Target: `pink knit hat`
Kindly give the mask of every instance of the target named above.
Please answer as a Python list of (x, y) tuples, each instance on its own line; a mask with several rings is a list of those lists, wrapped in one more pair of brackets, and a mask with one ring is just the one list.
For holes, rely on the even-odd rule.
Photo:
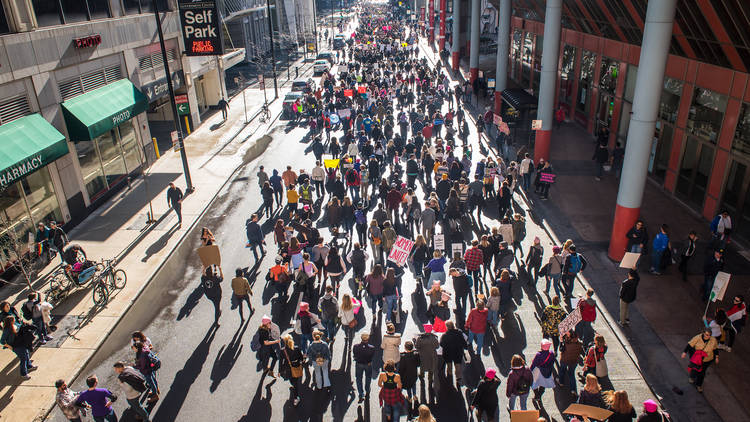
[(423, 326), (425, 333), (431, 333), (433, 329), (433, 325), (429, 323), (424, 323)]
[(264, 325), (271, 322), (271, 318), (267, 315), (264, 314), (261, 320), (262, 324)]
[(552, 342), (548, 339), (544, 338), (546, 339), (542, 339), (541, 344), (542, 351), (543, 350), (549, 350), (552, 344)]
[(645, 411), (649, 413), (653, 413), (657, 412), (658, 408), (658, 404), (654, 401), (651, 399), (649, 399), (643, 402), (644, 408)]
[(495, 378), (496, 374), (496, 370), (493, 368), (488, 368), (486, 371), (485, 376), (486, 378), (491, 379)]

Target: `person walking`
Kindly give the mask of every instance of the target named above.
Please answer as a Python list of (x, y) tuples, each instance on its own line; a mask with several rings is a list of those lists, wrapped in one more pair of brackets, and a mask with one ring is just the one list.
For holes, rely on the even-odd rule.
[(314, 370), (315, 388), (319, 390), (326, 389), (326, 391), (330, 391), (331, 382), (329, 376), (329, 369), (331, 357), (331, 352), (328, 344), (322, 341), (322, 333), (318, 331), (314, 331), (312, 336), (313, 340), (312, 344), (308, 348), (308, 355), (313, 366)]
[(658, 405), (653, 399), (648, 399), (643, 402), (643, 413), (637, 418), (637, 422), (667, 422), (672, 420), (669, 415), (665, 412), (659, 409)]
[(416, 422), (436, 422), (436, 420), (433, 416), (431, 412), (429, 406), (423, 404), (419, 406), (418, 411), (418, 416), (416, 420)]
[(282, 340), (284, 345), (282, 351), (285, 364), (289, 366), (289, 381), (291, 385), (291, 390), (290, 399), (293, 399), (293, 405), (296, 406), (301, 402), (300, 388), (301, 380), (303, 376), (303, 369), (304, 357), (299, 347), (295, 345), (294, 341), (292, 336), (288, 334), (284, 336)]
[(385, 278), (383, 272), (383, 267), (377, 263), (373, 267), (371, 272), (365, 279), (365, 285), (371, 301), (372, 301), (371, 305), (372, 315), (374, 316), (378, 307), (382, 313), (383, 309), (383, 298), (384, 282)]
[(401, 378), (402, 384), (402, 388), (406, 390), (408, 406), (407, 411), (407, 415), (411, 414), (417, 406), (418, 398), (416, 385), (421, 364), (420, 359), (420, 355), (415, 352), (413, 341), (406, 341), (404, 344), (404, 351), (400, 353), (400, 359), (398, 367), (398, 372)]
[(259, 266), (260, 262), (257, 248), (260, 248), (261, 256), (260, 254), (261, 259), (266, 253), (264, 235), (263, 231), (258, 222), (259, 218), (258, 214), (254, 213), (246, 223), (246, 232), (247, 242), (246, 247), (251, 248), (255, 261), (255, 266)]
[(444, 266), (447, 262), (441, 251), (436, 249), (433, 253), (433, 257), (428, 263), (426, 267), (430, 270), (430, 274), (428, 282), (428, 285), (432, 285), (434, 281), (439, 281), (441, 285), (445, 284), (446, 279)]
[(542, 398), (546, 388), (555, 389), (555, 381), (553, 377), (553, 372), (555, 364), (555, 354), (550, 349), (552, 345), (551, 341), (547, 339), (542, 339), (541, 344), (541, 349), (535, 356), (529, 369), (532, 373), (533, 379), (532, 388), (534, 395), (532, 401), (537, 403), (541, 408)]
[(568, 253), (563, 259), (562, 281), (564, 292), (566, 298), (571, 298), (574, 286), (576, 276), (586, 268), (587, 262), (583, 255), (576, 252), (576, 247), (574, 244), (570, 244), (567, 249)]
[(249, 318), (255, 313), (250, 301), (250, 296), (252, 296), (252, 292), (248, 280), (244, 277), (244, 273), (241, 268), (237, 268), (235, 272), (235, 276), (231, 281), (231, 287), (233, 292), (232, 301), (233, 306), (237, 307), (242, 321), (244, 321), (243, 308), (243, 302), (246, 302), (249, 310)]
[(555, 295), (552, 299), (550, 304), (544, 310), (541, 317), (541, 326), (544, 338), (551, 340), (554, 347), (554, 352), (557, 353), (560, 342), (559, 337), (559, 325), (567, 316), (566, 311), (561, 307), (559, 296)]
[(608, 367), (605, 355), (608, 349), (606, 342), (603, 336), (599, 334), (597, 334), (594, 339), (594, 343), (588, 350), (584, 359), (584, 370), (583, 375), (592, 374), (600, 379), (608, 376)]
[(652, 244), (650, 273), (654, 275), (661, 275), (661, 271), (670, 263), (665, 260), (665, 255), (671, 248), (670, 240), (668, 234), (668, 227), (666, 224), (662, 224), (660, 231), (654, 238)]
[(708, 301), (711, 291), (712, 291), (715, 279), (719, 271), (723, 271), (724, 267), (724, 260), (723, 258), (724, 250), (722, 249), (713, 250), (713, 254), (707, 255), (705, 260), (703, 269), (704, 279), (703, 284), (701, 288), (702, 298), (704, 302)]
[(68, 387), (67, 383), (63, 379), (58, 379), (55, 383), (56, 391), (57, 389), (55, 400), (56, 403), (66, 418), (70, 422), (82, 422), (82, 417), (86, 417), (86, 412), (85, 407), (77, 405), (76, 403), (79, 397), (79, 393), (77, 393)]
[(217, 104), (217, 107), (221, 110), (222, 114), (222, 121), (226, 121), (228, 116), (228, 112), (230, 108), (229, 104), (226, 99), (222, 97)]
[(521, 410), (527, 410), (527, 400), (533, 381), (533, 376), (531, 371), (526, 367), (524, 359), (521, 355), (515, 354), (511, 359), (511, 369), (506, 382), (506, 395), (509, 400), (509, 410), (511, 411), (515, 409), (517, 398), (520, 402), (520, 406)]
[(423, 326), (424, 332), (417, 336), (414, 343), (418, 354), (419, 354), (421, 367), (420, 374), (421, 379), (426, 371), (427, 375), (427, 382), (426, 384), (428, 393), (433, 397), (437, 396), (439, 389), (439, 377), (437, 373), (439, 361), (437, 351), (440, 346), (437, 336), (433, 332), (433, 325), (426, 322)]
[[(201, 277), (201, 286), (206, 297), (213, 303), (214, 309), (214, 326), (220, 326), (219, 321), (221, 314), (221, 300), (222, 294), (221, 283), (223, 280), (223, 272), (220, 266), (210, 265), (205, 268)], [(218, 268), (218, 275), (216, 271)]]
[(496, 416), (498, 407), (498, 401), (497, 390), (500, 385), (500, 380), (497, 376), (497, 371), (493, 368), (488, 368), (485, 372), (484, 376), (480, 381), (474, 392), (473, 398), (470, 404), (470, 409), (475, 412), (477, 421), (482, 421), (485, 416), (487, 421), (491, 422), (496, 420)]
[(473, 278), (476, 293), (484, 292), (485, 290), (482, 281), (482, 276), (481, 267), (484, 263), (484, 254), (482, 250), (479, 246), (479, 241), (475, 238), (471, 243), (471, 247), (466, 250), (464, 257), (467, 275)]
[(339, 312), (339, 308), (338, 301), (333, 294), (333, 287), (329, 285), (325, 287), (325, 294), (319, 298), (318, 307), (321, 322), (324, 328), (325, 336), (328, 343), (333, 345), (336, 327), (336, 322)]
[(356, 315), (361, 308), (360, 302), (353, 298), (350, 293), (345, 293), (342, 297), (338, 313), (338, 317), (345, 334), (345, 344), (350, 347), (354, 338), (354, 332), (357, 326), (357, 319)]
[(317, 315), (309, 312), (309, 303), (302, 301), (299, 306), (299, 310), (297, 315), (297, 319), (295, 325), (295, 333), (299, 335), (300, 339), (300, 346), (303, 354), (307, 355), (308, 345), (312, 340), (312, 338), (314, 327), (320, 324), (320, 320)]
[(6, 316), (3, 320), (3, 325), (2, 336), (0, 336), (0, 344), (5, 348), (11, 348), (19, 359), (19, 365), (20, 375), (23, 380), (28, 380), (32, 378), (27, 374), (37, 369), (31, 362), (30, 355), (33, 345), (33, 339), (35, 328), (27, 324), (23, 324), (20, 320), (16, 320), (14, 316)]
[(44, 345), (48, 341), (54, 339), (48, 335), (48, 327), (43, 318), (41, 295), (39, 292), (33, 291), (27, 295), (27, 301), (22, 306), (22, 314), (26, 319), (30, 319), (37, 332), (39, 345)]
[[(178, 219), (177, 227), (180, 228), (181, 227), (182, 219), (181, 210), (183, 197), (183, 193), (180, 188), (176, 187), (174, 183), (170, 181), (169, 187), (166, 193), (168, 207), (174, 210), (177, 215)], [(59, 250), (61, 253), (62, 249)]]
[(624, 326), (630, 324), (629, 315), (629, 307), (636, 299), (637, 288), (640, 280), (639, 274), (634, 268), (628, 271), (627, 278), (622, 283), (619, 292), (620, 305), (619, 310), (619, 325)]
[(439, 345), (442, 349), (443, 363), (447, 370), (446, 377), (452, 384), (452, 378), (454, 373), (457, 389), (461, 386), (464, 361), (464, 351), (470, 348), (463, 333), (456, 328), (453, 321), (449, 320), (445, 322), (446, 332), (441, 336)]
[(533, 280), (534, 286), (538, 279), (543, 259), (544, 249), (541, 245), (540, 237), (535, 237), (532, 244), (529, 248), (526, 259), (526, 269), (530, 277), (533, 272)]
[(405, 401), (401, 392), (402, 386), (401, 378), (399, 374), (395, 372), (396, 366), (394, 360), (386, 360), (383, 369), (378, 378), (378, 385), (381, 389), (379, 395), (379, 402), (387, 422), (400, 421), (401, 409)]
[(123, 391), (130, 408), (135, 414), (135, 419), (148, 422), (150, 420), (148, 412), (143, 407), (139, 399), (144, 391), (148, 389), (144, 376), (137, 370), (121, 361), (117, 361), (113, 366), (114, 370), (117, 375), (118, 383)]
[(386, 332), (381, 341), (381, 348), (383, 351), (383, 361), (391, 360), (396, 364), (398, 364), (400, 359), (399, 349), (401, 342), (401, 335), (397, 333), (395, 327), (391, 322), (386, 325)]
[(473, 347), (474, 340), (476, 340), (476, 349), (475, 354), (480, 357), (484, 343), (484, 335), (486, 331), (487, 323), (487, 317), (488, 313), (483, 300), (478, 300), (475, 308), (470, 311), (465, 323), (465, 327), (468, 332), (468, 340), (470, 347)]
[(545, 289), (545, 294), (549, 296), (551, 284), (554, 289), (555, 295), (562, 297), (562, 292), (560, 289), (560, 281), (562, 273), (563, 261), (562, 257), (560, 256), (561, 248), (556, 245), (552, 249), (553, 254), (549, 259), (547, 265), (547, 271), (545, 275), (546, 282)]
[(156, 374), (160, 366), (160, 363), (149, 347), (140, 342), (136, 342), (130, 347), (135, 353), (134, 368), (136, 369), (144, 376), (145, 382), (148, 387), (149, 392), (147, 402), (150, 403), (154, 403), (159, 400), (160, 391), (158, 385)]
[(690, 231), (689, 235), (684, 244), (680, 253), (680, 262), (678, 268), (682, 275), (682, 280), (687, 282), (688, 268), (690, 260), (694, 255), (697, 249), (697, 243), (698, 237), (695, 231)]
[(575, 371), (580, 357), (584, 350), (583, 345), (576, 335), (574, 330), (571, 330), (563, 336), (563, 340), (560, 347), (560, 367), (559, 374), (560, 383), (569, 388), (571, 394), (577, 396), (577, 388)]
[(586, 292), (586, 298), (581, 298), (578, 302), (577, 306), (580, 310), (582, 320), (576, 325), (576, 331), (584, 344), (588, 346), (594, 338), (594, 330), (592, 326), (597, 317), (597, 303), (595, 299), (593, 299), (594, 291), (591, 287)]
[(369, 343), (369, 333), (363, 333), (361, 336), (361, 342), (353, 347), (353, 356), (355, 363), (355, 374), (359, 403), (364, 402), (365, 397), (369, 397), (370, 391), (370, 387), (372, 376), (372, 362), (375, 351), (374, 346)]
[(719, 355), (718, 341), (712, 336), (712, 332), (710, 328), (705, 328), (702, 333), (695, 336), (687, 343), (681, 356), (683, 359), (689, 356), (689, 366), (688, 364), (689, 377), (688, 381), (695, 386), (698, 392), (703, 393), (703, 384), (707, 370), (712, 363), (719, 363), (718, 355)]
[(98, 378), (94, 375), (90, 375), (86, 379), (87, 390), (80, 392), (76, 401), (77, 406), (87, 405), (91, 407), (92, 416), (95, 422), (117, 422), (118, 419), (112, 407), (112, 403), (116, 401), (118, 397), (108, 389), (104, 388), (98, 388)]
[(608, 422), (632, 422), (637, 416), (636, 412), (629, 400), (627, 392), (623, 390), (613, 391), (604, 391), (604, 401), (607, 406), (614, 414), (609, 417)]
[(581, 391), (578, 398), (578, 403), (580, 404), (602, 408), (606, 408), (606, 405), (602, 396), (602, 390), (597, 377), (593, 374), (590, 373), (585, 376), (584, 387)]
[(534, 171), (534, 162), (530, 157), (529, 153), (525, 153), (523, 159), (520, 163), (520, 174), (522, 178), (522, 186), (524, 191), (528, 192), (531, 184), (531, 176)]

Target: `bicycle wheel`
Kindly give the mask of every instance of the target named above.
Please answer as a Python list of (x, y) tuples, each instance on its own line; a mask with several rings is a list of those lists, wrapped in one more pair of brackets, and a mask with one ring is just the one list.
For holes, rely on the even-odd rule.
[(118, 269), (113, 272), (110, 277), (111, 283), (115, 289), (122, 289), (125, 287), (127, 279), (126, 273), (122, 269)]
[(103, 282), (97, 282), (97, 283), (92, 290), (92, 297), (95, 304), (99, 306), (102, 306), (107, 303), (108, 299), (109, 293), (106, 286)]

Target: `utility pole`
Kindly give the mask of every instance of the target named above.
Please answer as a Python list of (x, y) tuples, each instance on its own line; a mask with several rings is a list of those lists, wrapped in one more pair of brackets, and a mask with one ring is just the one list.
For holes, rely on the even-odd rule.
[(270, 0), (266, 0), (267, 11), (268, 19), (268, 24), (270, 36), (272, 68), (272, 74), (274, 81), (275, 99), (278, 99), (279, 96), (278, 91), (278, 87), (276, 71), (276, 61), (275, 57), (274, 36), (270, 5)]
[(160, 44), (163, 62), (169, 94), (175, 127), (178, 134), (178, 144), (180, 148), (180, 152), (186, 184), (186, 193), (193, 192), (194, 190), (190, 174), (188, 161), (186, 154), (182, 129), (179, 119), (175, 97), (174, 89), (171, 77), (165, 45), (161, 22), (159, 12), (157, 0), (152, 0)]
[(315, 50), (316, 56), (318, 53), (318, 42), (317, 23), (316, 24), (317, 17), (317, 12), (316, 1), (318, 0), (312, 0), (313, 8), (313, 32), (315, 40)]

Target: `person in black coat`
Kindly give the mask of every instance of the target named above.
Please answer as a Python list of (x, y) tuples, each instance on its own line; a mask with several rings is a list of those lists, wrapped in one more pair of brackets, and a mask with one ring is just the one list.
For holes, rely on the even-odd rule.
[(455, 365), (456, 384), (460, 387), (464, 355), (464, 350), (468, 349), (468, 345), (464, 336), (459, 330), (455, 328), (453, 321), (447, 321), (445, 324), (447, 329), (439, 341), (443, 351), (443, 357), (444, 363), (447, 367), (447, 372), (446, 379), (451, 380), (451, 368)]
[(401, 378), (402, 387), (406, 392), (409, 403), (409, 409), (416, 406), (416, 402), (418, 398), (416, 385), (418, 377), (418, 369), (420, 366), (420, 357), (415, 351), (412, 341), (406, 341), (404, 345), (405, 351), (400, 353), (400, 359), (398, 367), (398, 372)]
[(718, 272), (724, 269), (723, 249), (716, 249), (713, 254), (707, 256), (704, 265), (704, 283), (702, 287), (703, 300), (705, 303), (708, 299)]
[(222, 290), (220, 284), (223, 280), (223, 272), (220, 266), (218, 268), (218, 274), (214, 271), (216, 266), (212, 265), (207, 267), (206, 267), (201, 277), (201, 285), (207, 298), (212, 301), (214, 308), (214, 319), (215, 317), (214, 325), (219, 326), (219, 318), (221, 314), (221, 310), (220, 306), (222, 294)]
[(643, 253), (643, 249), (648, 243), (649, 239), (647, 230), (642, 220), (638, 220), (635, 225), (627, 232), (626, 236), (628, 240), (627, 247), (626, 251), (634, 253)]
[(622, 282), (619, 293), (620, 303), (620, 308), (619, 325), (628, 325), (630, 322), (628, 317), (629, 315), (629, 304), (635, 301), (637, 288), (640, 278), (638, 272), (634, 269), (632, 269), (628, 272), (627, 279)]
[(486, 415), (489, 421), (495, 420), (495, 416), (497, 412), (498, 402), (497, 390), (500, 384), (500, 380), (496, 375), (496, 370), (493, 368), (487, 368), (485, 375), (479, 383), (476, 390), (474, 392), (474, 396), (469, 407), (476, 412), (476, 417), (478, 421), (482, 421), (482, 416)]

